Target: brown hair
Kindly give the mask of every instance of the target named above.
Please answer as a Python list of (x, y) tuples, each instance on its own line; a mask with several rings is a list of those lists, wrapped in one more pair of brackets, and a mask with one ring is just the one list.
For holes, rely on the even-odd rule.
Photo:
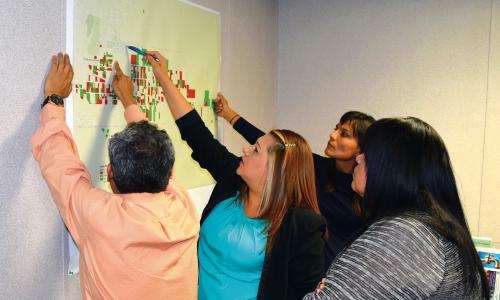
[[(301, 207), (310, 209), (319, 215), (320, 213), (316, 195), (314, 167), (312, 152), (309, 145), (303, 137), (292, 131), (288, 130), (274, 130), (269, 133), (279, 142), (268, 148), (268, 164), (266, 181), (264, 186), (263, 195), (259, 211), (258, 218), (263, 219), (268, 221), (268, 225), (263, 229), (268, 238), (266, 249), (268, 253), (272, 247), (276, 235), (289, 208)], [(248, 195), (248, 189), (245, 185), (241, 195)]]

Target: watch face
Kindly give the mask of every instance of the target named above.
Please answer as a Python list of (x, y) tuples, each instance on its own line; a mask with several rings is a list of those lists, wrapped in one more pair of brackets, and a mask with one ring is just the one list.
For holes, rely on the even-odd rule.
[(64, 100), (60, 96), (53, 94), (54, 95), (50, 95), (49, 98), (54, 104), (62, 106), (64, 105)]

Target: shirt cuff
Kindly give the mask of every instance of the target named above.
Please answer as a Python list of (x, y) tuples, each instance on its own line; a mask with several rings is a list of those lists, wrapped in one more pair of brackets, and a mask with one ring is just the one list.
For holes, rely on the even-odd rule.
[(137, 122), (145, 120), (147, 121), (144, 114), (137, 104), (132, 104), (134, 105), (129, 105), (125, 110), (124, 114), (127, 124), (134, 122)]
[(65, 115), (64, 107), (55, 105), (56, 104), (48, 103), (43, 107), (40, 117), (40, 122), (43, 124), (47, 123), (49, 120), (54, 119), (60, 119), (64, 121)]

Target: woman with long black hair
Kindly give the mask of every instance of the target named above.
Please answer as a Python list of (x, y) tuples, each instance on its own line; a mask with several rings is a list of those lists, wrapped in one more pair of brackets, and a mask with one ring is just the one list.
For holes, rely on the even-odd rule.
[(352, 186), (354, 191), (363, 197), (360, 204), (370, 224), (366, 231), (339, 255), (330, 266), (326, 278), (319, 285), (316, 291), (304, 296), (306, 300), (317, 299), (489, 299), (488, 286), (483, 268), (473, 244), (462, 207), (448, 153), (442, 139), (431, 126), (419, 119), (410, 117), (378, 120), (368, 128), (354, 172)]

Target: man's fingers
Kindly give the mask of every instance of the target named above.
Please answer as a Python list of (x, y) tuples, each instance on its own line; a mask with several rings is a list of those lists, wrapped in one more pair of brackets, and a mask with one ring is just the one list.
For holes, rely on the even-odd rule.
[(123, 72), (118, 62), (117, 61), (114, 63), (115, 71), (115, 75), (120, 76), (124, 75), (123, 74)]
[(115, 70), (115, 78), (116, 76), (120, 76), (124, 75), (124, 74), (118, 62), (116, 60), (114, 64)]
[(65, 72), (69, 72), (71, 67), (69, 56), (68, 54), (64, 54), (63, 61), (63, 65), (62, 65), (64, 73)]
[(52, 72), (56, 70), (57, 70), (57, 56), (55, 55), (53, 55), (51, 61), (51, 65), (50, 72)]
[(61, 65), (63, 62), (64, 57), (62, 53), (58, 53), (57, 66), (57, 70), (60, 70), (58, 69), (62, 66)]

